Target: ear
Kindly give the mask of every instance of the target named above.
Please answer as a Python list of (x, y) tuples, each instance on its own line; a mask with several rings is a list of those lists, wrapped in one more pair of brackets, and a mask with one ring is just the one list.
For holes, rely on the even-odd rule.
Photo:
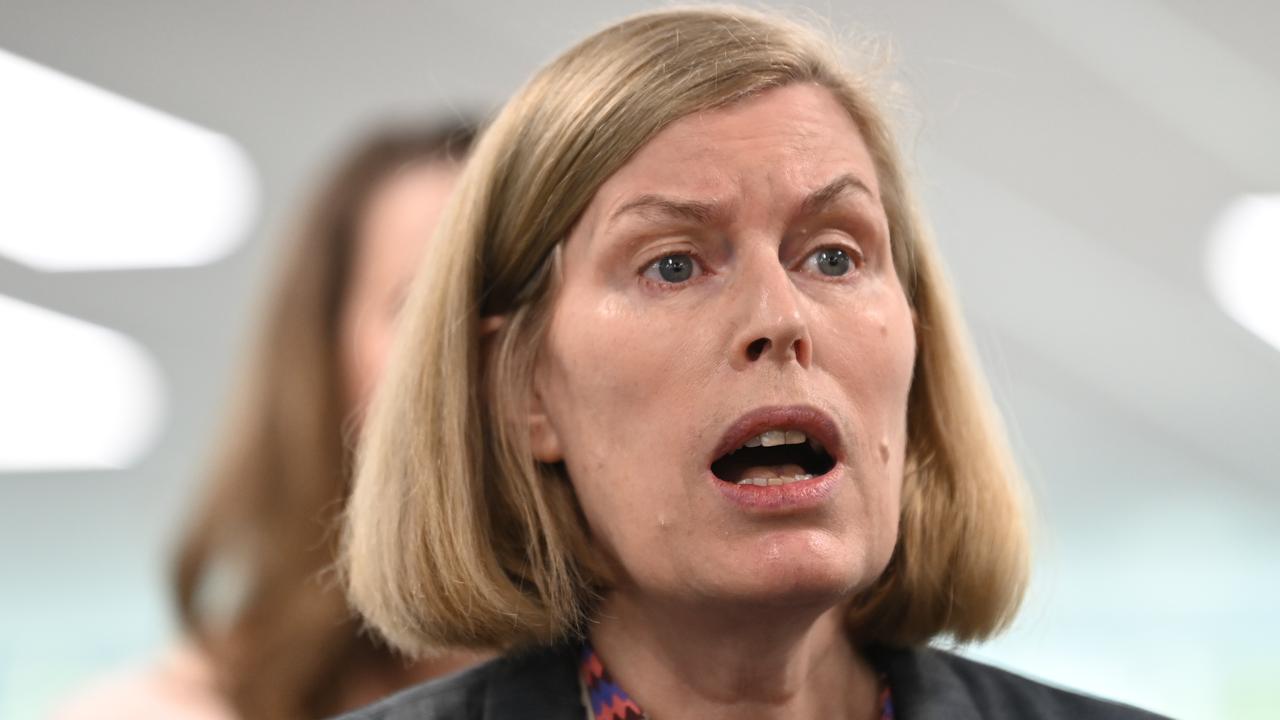
[(504, 326), (508, 318), (506, 314), (500, 315), (490, 315), (481, 317), (480, 322), (480, 334), (483, 342), (488, 342), (497, 331)]
[[(531, 452), (536, 461), (547, 463), (555, 463), (563, 460), (563, 452), (559, 438), (546, 411), (541, 392), (538, 387), (540, 368), (535, 367), (531, 378), (527, 397), (529, 440)], [(507, 323), (508, 315), (493, 315), (481, 317), (480, 330), (482, 342), (486, 344), (492, 342), (496, 334)]]
[(554, 424), (547, 413), (547, 405), (543, 400), (543, 389), (541, 389), (541, 368), (535, 368), (530, 380), (529, 395), (529, 446), (534, 454), (534, 460), (541, 462), (558, 462), (564, 459), (564, 450)]
[(530, 447), (535, 460), (545, 463), (555, 463), (564, 460), (563, 447), (557, 432), (546, 410), (538, 380), (538, 372), (535, 368), (529, 393), (529, 414), (528, 418)]

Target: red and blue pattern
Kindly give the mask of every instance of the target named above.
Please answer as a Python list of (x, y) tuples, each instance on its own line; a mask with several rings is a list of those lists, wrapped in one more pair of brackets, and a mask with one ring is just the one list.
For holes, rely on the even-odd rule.
[(878, 703), (880, 710), (880, 720), (894, 720), (894, 713), (891, 693), (887, 677), (882, 675), (880, 678), (880, 682), (882, 689), (879, 696)]
[[(590, 643), (583, 643), (580, 666), (580, 677), (583, 684), (594, 720), (647, 720), (647, 716), (622, 688), (613, 679), (594, 650)], [(880, 710), (880, 720), (894, 720), (894, 715), (891, 694), (886, 677), (880, 676), (882, 689), (877, 702)]]
[(586, 692), (594, 720), (643, 720), (647, 717), (639, 707), (614, 681), (603, 665), (590, 643), (584, 643), (582, 651), (580, 667), (580, 677)]

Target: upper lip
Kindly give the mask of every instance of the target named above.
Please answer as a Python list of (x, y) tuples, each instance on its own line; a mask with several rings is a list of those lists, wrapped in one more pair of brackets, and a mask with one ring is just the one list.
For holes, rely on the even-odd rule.
[(743, 446), (748, 440), (766, 431), (775, 429), (800, 431), (810, 438), (817, 440), (831, 457), (838, 462), (843, 458), (843, 443), (837, 424), (829, 414), (810, 406), (774, 406), (755, 409), (741, 416), (730, 425), (717, 445), (709, 462), (713, 462)]

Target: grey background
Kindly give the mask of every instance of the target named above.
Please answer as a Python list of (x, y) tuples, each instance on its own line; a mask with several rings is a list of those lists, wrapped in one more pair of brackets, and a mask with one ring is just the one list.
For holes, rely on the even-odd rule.
[[(1280, 354), (1220, 313), (1202, 279), (1205, 235), (1217, 212), (1241, 192), (1280, 192), (1280, 2), (970, 0), (869, 1), (779, 6), (826, 20), (843, 37), (869, 32), (891, 39), (910, 102), (903, 140), (1037, 503), (1038, 562), (1032, 593), (1014, 630), (976, 653), (1008, 667), (1183, 717), (1262, 718), (1277, 704), (1279, 561)], [(122, 331), (143, 344), (163, 366), (169, 412), (157, 444), (136, 466), (121, 471), (0, 474), (0, 717), (31, 716), (101, 669), (145, 660), (167, 642), (172, 628), (163, 574), (174, 536), (191, 501), (282, 234), (315, 175), (351, 136), (378, 119), (495, 108), (540, 64), (585, 34), (650, 3), (566, 0), (552, 4), (476, 2), (48, 2), (0, 0), (0, 47), (229, 136), (244, 147), (260, 173), (262, 214), (241, 248), (223, 261), (190, 270), (46, 274), (0, 259), (0, 292)]]

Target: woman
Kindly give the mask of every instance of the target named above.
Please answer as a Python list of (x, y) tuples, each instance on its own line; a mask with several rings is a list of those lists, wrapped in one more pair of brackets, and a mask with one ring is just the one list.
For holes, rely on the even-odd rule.
[(345, 562), (352, 602), (395, 647), (420, 656), (451, 645), (505, 648), (505, 658), (389, 699), (352, 718), (1014, 718), (1149, 717), (1140, 711), (1055, 690), (926, 647), (930, 639), (981, 640), (1006, 626), (1021, 598), (1026, 576), (1026, 541), (1014, 470), (1001, 429), (965, 345), (963, 327), (870, 86), (809, 31), (776, 18), (740, 10), (690, 9), (641, 14), (592, 36), (554, 61), (510, 102), (475, 151), (407, 307), (406, 326), (367, 430), (348, 516)]
[(60, 717), (313, 718), (362, 705), (409, 684), (479, 661), (480, 653), (455, 653), (412, 664), (361, 632), (329, 570), (337, 553), (334, 526), (347, 498), (351, 464), (348, 437), (360, 424), (368, 398), (379, 378), (406, 286), (459, 173), (475, 132), (469, 124), (451, 123), (428, 127), (393, 128), (368, 136), (338, 167), (317, 195), (286, 260), (244, 383), (235, 393), (240, 404), (214, 464), (209, 491), (187, 531), (177, 558), (175, 589), (183, 627), (194, 646), (179, 649), (147, 673), (110, 681), (76, 700)]

